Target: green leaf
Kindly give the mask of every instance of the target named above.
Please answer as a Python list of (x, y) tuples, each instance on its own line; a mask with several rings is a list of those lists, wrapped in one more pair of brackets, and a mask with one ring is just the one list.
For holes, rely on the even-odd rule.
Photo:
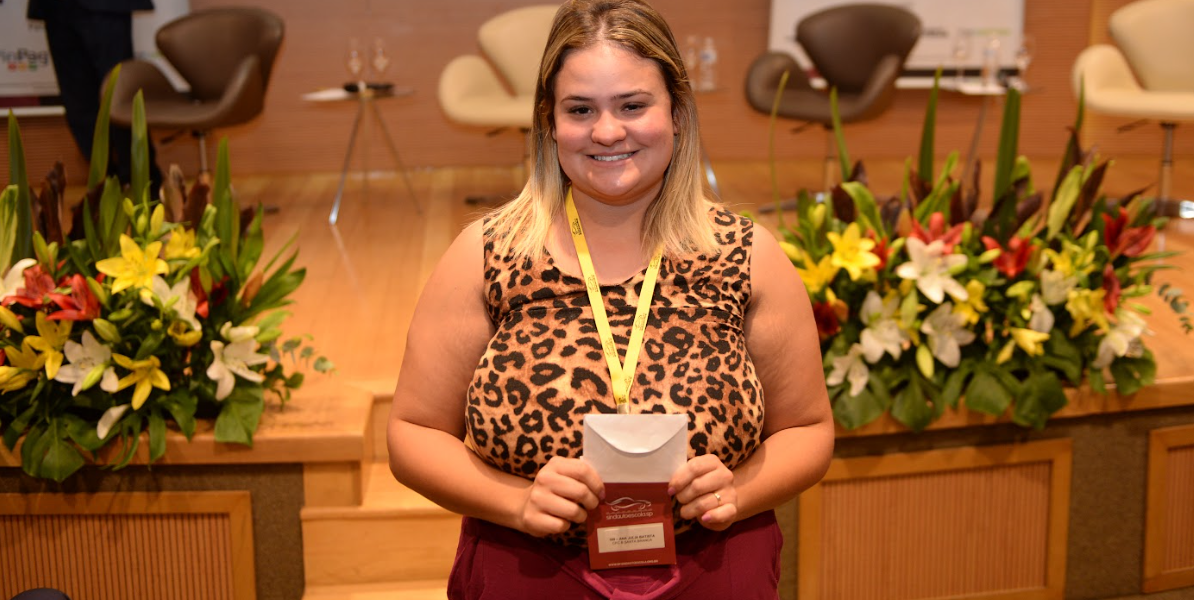
[(1081, 191), (1083, 175), (1085, 170), (1083, 166), (1077, 164), (1065, 177), (1056, 193), (1053, 201), (1050, 205), (1048, 211), (1046, 240), (1052, 240), (1061, 230), (1069, 218)]
[(33, 258), (32, 237), (34, 227), (32, 216), (32, 205), (22, 141), (18, 124), (11, 108), (8, 117), (8, 132), (10, 172), (9, 183), (16, 188), (16, 233), (11, 258), (13, 262), (26, 258)]
[(843, 386), (846, 388), (838, 397), (833, 407), (834, 420), (847, 429), (857, 429), (875, 420), (885, 412), (885, 408), (876, 396), (865, 388), (856, 396), (851, 396), (847, 386)]
[(93, 140), (87, 189), (91, 190), (102, 182), (106, 176), (109, 158), (110, 122), (110, 110), (115, 88), (121, 71), (121, 67), (119, 63), (110, 73), (103, 91), (100, 109), (98, 113), (93, 136)]
[(933, 168), (935, 155), (934, 149), (936, 114), (941, 68), (939, 67), (934, 75), (933, 85), (931, 89), (928, 103), (926, 109), (919, 150), (918, 170), (922, 179), (926, 181), (933, 181)]
[(973, 370), (973, 363), (969, 360), (965, 360), (955, 369), (950, 372), (946, 379), (945, 386), (940, 397), (940, 401), (947, 407), (951, 408), (955, 406), (960, 398), (966, 382)]
[(1077, 384), (1081, 382), (1082, 370), (1082, 357), (1079, 349), (1066, 335), (1052, 335), (1045, 343), (1045, 354), (1039, 358), (1042, 364), (1059, 370), (1071, 384)]
[(1108, 394), (1103, 371), (1099, 369), (1089, 369), (1087, 377), (1091, 387), (1096, 392), (1102, 394)]
[(317, 372), (324, 373), (333, 371), (335, 367), (331, 360), (321, 356), (314, 362), (313, 367)]
[(6, 273), (15, 262), (13, 256), (18, 228), (17, 207), (17, 187), (9, 185), (0, 194), (0, 274)]
[(1020, 120), (1020, 92), (1014, 88), (1009, 88), (1006, 96), (994, 177), (994, 198), (1000, 198), (1011, 191), (1012, 175), (1018, 152), (1018, 139)]
[(239, 381), (231, 395), (224, 400), (215, 427), (215, 440), (219, 442), (237, 443), (252, 447), (253, 435), (257, 428), (264, 406), (263, 390), (260, 385), (248, 385)]
[(1110, 370), (1116, 385), (1117, 392), (1122, 395), (1133, 395), (1143, 387), (1151, 385), (1155, 382), (1156, 365), (1150, 352), (1146, 352), (1145, 355), (1137, 358), (1123, 357), (1117, 359), (1111, 363)]
[(133, 103), (132, 126), (132, 140), (130, 168), (130, 193), (134, 204), (141, 205), (148, 202), (149, 194), (149, 174), (147, 132), (143, 92), (139, 89), (134, 97)]
[(197, 421), (194, 416), (198, 403), (197, 397), (192, 393), (186, 390), (175, 390), (160, 400), (160, 404), (168, 411), (180, 430), (189, 441), (193, 435)]
[(150, 456), (150, 463), (164, 456), (166, 450), (166, 423), (160, 412), (156, 409), (149, 412), (148, 421), (148, 425)]
[(105, 442), (98, 437), (96, 423), (87, 421), (73, 414), (68, 413), (62, 417), (66, 425), (67, 434), (73, 442), (89, 452), (95, 452), (104, 446)]
[(978, 369), (966, 390), (965, 404), (969, 409), (997, 416), (1002, 415), (1012, 402), (1012, 396), (999, 380), (985, 369)]
[(1039, 430), (1043, 428), (1046, 422), (1051, 415), (1066, 405), (1068, 401), (1061, 382), (1055, 374), (1045, 369), (1035, 369), (1033, 373), (1023, 384), (1022, 393), (1018, 395), (1012, 413), (1012, 420), (1017, 424)]
[(238, 256), (240, 276), (241, 281), (247, 281), (252, 275), (254, 269), (263, 251), (264, 241), (261, 222), (264, 211), (259, 204), (255, 214), (250, 224), (245, 236)]
[(863, 184), (859, 182), (845, 182), (839, 185), (852, 199), (858, 214), (858, 220), (863, 227), (875, 231), (881, 237), (885, 237), (886, 233), (877, 203), (871, 191)]
[(75, 447), (66, 440), (55, 437), (50, 439), (41, 461), (39, 476), (51, 479), (60, 483), (84, 465), (84, 460)]
[(916, 432), (920, 432), (932, 422), (939, 412), (939, 407), (935, 407), (928, 397), (928, 392), (919, 373), (913, 373), (904, 389), (896, 394), (891, 410), (892, 416), (898, 421)]
[[(213, 203), (217, 211), (215, 227), (217, 236), (221, 240), (220, 251), (227, 259), (226, 267), (231, 267), (238, 264), (240, 224), (240, 217), (231, 188), (228, 143), (226, 138), (222, 138), (219, 145), (217, 161), (217, 168), (213, 185)], [(229, 275), (236, 277), (236, 271), (230, 271)]]
[(834, 135), (840, 164), (841, 173), (840, 182), (846, 182), (850, 176), (850, 159), (843, 132), (838, 103), (838, 96), (836, 86), (830, 89), (830, 96), (831, 116)]
[(105, 182), (100, 202), (100, 226), (101, 254), (95, 256), (97, 260), (119, 255), (120, 250), (119, 243), (120, 235), (126, 232), (128, 225), (128, 216), (121, 207), (124, 198), (119, 181), (114, 177), (110, 177)]

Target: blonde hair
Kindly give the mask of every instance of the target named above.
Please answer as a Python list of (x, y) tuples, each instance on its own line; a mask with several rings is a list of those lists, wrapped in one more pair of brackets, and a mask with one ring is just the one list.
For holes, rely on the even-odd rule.
[(676, 256), (690, 252), (712, 253), (717, 249), (708, 214), (710, 202), (704, 192), (700, 161), (700, 139), (696, 104), (686, 71), (670, 28), (656, 11), (642, 0), (571, 0), (562, 5), (554, 19), (540, 67), (535, 92), (535, 112), (531, 132), (531, 174), (521, 194), (490, 215), (495, 249), (500, 255), (511, 251), (518, 257), (541, 258), (554, 219), (562, 213), (569, 183), (559, 163), (557, 144), (553, 137), (556, 77), (569, 53), (609, 41), (657, 63), (671, 99), (672, 115), (677, 131), (672, 155), (659, 196), (645, 213), (641, 243), (645, 253), (661, 245), (667, 255)]

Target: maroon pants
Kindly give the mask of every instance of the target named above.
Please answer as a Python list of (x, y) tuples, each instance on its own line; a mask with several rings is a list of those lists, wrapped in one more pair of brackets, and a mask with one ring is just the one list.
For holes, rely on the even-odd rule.
[(587, 549), (562, 546), (478, 519), (464, 517), (459, 545), (449, 582), (448, 599), (455, 600), (607, 599), (612, 600), (698, 600), (702, 599), (773, 600), (778, 599), (779, 561), (782, 538), (773, 512), (769, 511), (736, 523), (723, 533), (698, 527), (677, 536), (677, 565), (629, 568), (596, 571), (589, 570)]

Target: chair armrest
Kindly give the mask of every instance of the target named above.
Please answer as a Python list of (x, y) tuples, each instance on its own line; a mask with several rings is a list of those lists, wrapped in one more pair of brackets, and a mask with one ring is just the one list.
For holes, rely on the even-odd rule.
[(811, 89), (811, 85), (805, 72), (791, 55), (781, 52), (767, 52), (755, 59), (749, 67), (745, 83), (745, 92), (748, 102), (756, 111), (770, 115), (775, 100), (775, 96), (784, 72), (788, 71), (789, 77), (784, 89), (786, 95), (791, 91)]
[[(147, 61), (133, 59), (120, 62), (120, 73), (115, 82), (112, 99), (110, 117), (112, 122), (129, 127), (132, 123), (133, 103), (136, 92), (141, 91), (146, 101), (157, 98), (173, 98), (181, 95), (173, 86), (164, 74), (153, 64)], [(104, 89), (113, 76), (114, 70), (105, 77)], [(101, 88), (101, 99), (103, 93)]]
[(238, 64), (219, 100), (216, 104), (210, 123), (200, 128), (208, 128), (241, 124), (249, 121), (259, 115), (264, 107), (265, 86), (259, 58), (255, 55), (249, 55)]
[[(439, 79), (437, 93), (439, 103), (446, 116), (453, 121), (468, 125), (491, 126), (499, 125), (493, 115), (478, 114), (486, 105), (499, 106), (507, 104), (515, 97), (508, 92), (495, 72), (483, 58), (475, 55), (465, 55), (453, 59), (443, 70)], [(532, 115), (528, 113), (528, 122)]]
[(1080, 95), (1084, 85), (1088, 99), (1091, 94), (1096, 95), (1100, 92), (1110, 90), (1143, 91), (1120, 49), (1108, 44), (1098, 44), (1084, 49), (1076, 59), (1072, 71), (1072, 83), (1075, 97)]
[(892, 53), (883, 57), (876, 65), (861, 92), (854, 96), (839, 96), (839, 110), (843, 123), (870, 119), (885, 111), (891, 105), (895, 92), (895, 82), (899, 75), (903, 64), (902, 58)]

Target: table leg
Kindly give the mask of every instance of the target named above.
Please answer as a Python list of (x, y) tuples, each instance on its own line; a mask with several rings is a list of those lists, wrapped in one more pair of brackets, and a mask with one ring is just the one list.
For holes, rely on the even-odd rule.
[(364, 114), (364, 101), (362, 100), (358, 106), (358, 110), (355, 117), (349, 140), (347, 153), (344, 161), (337, 193), (335, 197), (334, 204), (328, 219), (329, 224), (335, 225), (336, 224), (351, 160), (360, 124)]
[(422, 211), (420, 203), (409, 176), (407, 169), (402, 161), (390, 134), (387, 126), (377, 106), (374, 104), (371, 106), (375, 119), (378, 123), (382, 132), (390, 153), (396, 164), (414, 203), (417, 213), (422, 215)]

